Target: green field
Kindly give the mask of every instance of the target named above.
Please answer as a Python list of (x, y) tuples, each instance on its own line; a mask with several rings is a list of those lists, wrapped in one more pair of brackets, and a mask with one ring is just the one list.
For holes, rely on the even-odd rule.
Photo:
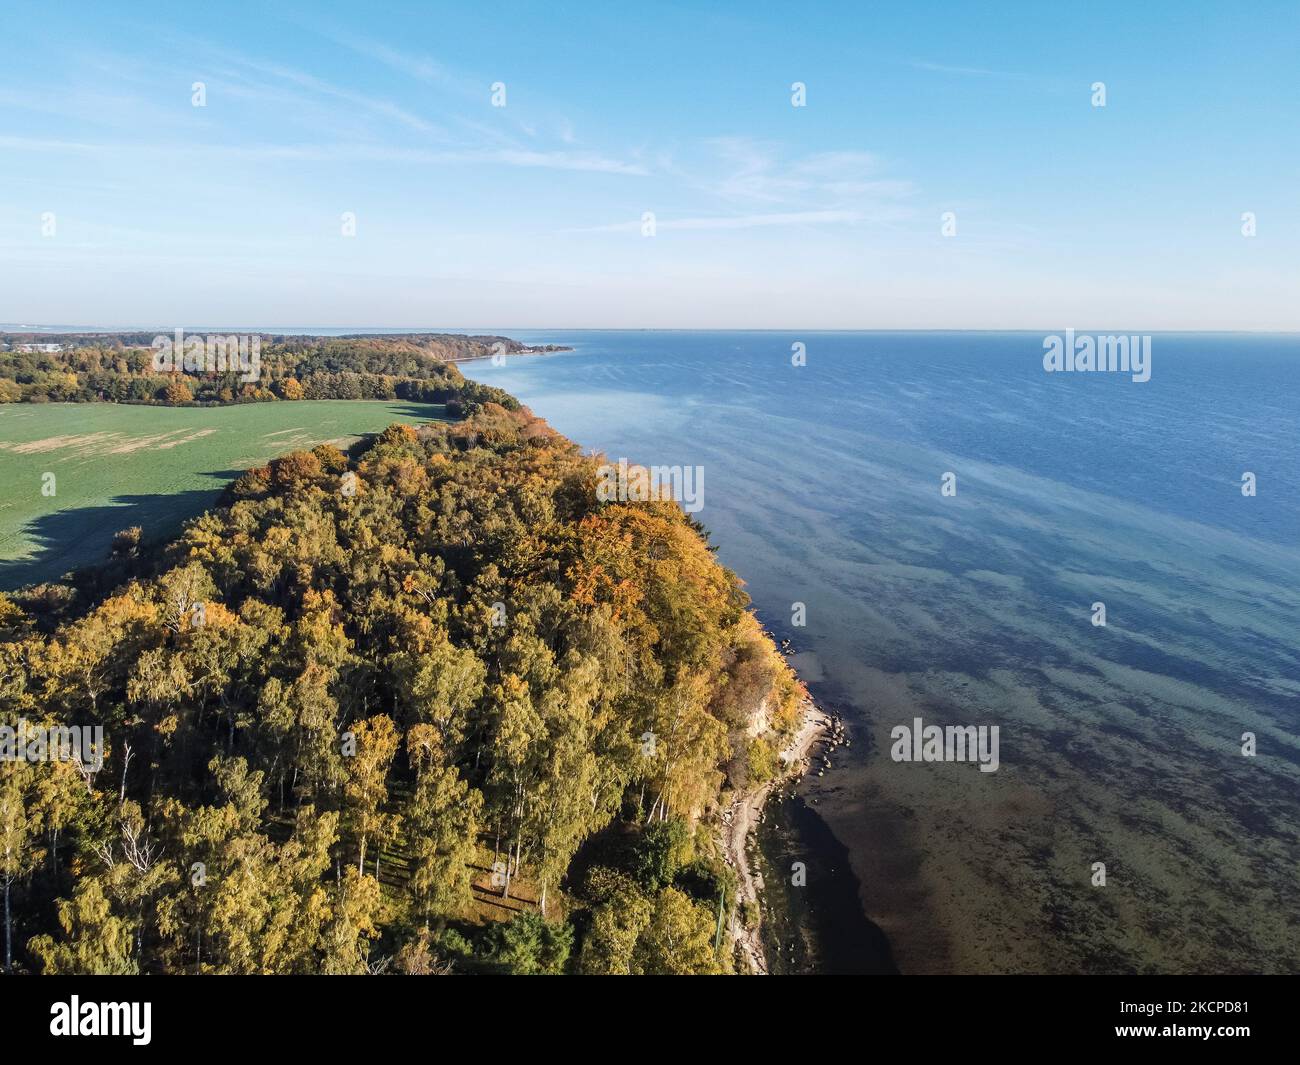
[[(283, 453), (329, 441), (343, 448), (363, 434), (379, 431), (393, 422), (416, 423), (446, 418), (443, 406), (402, 402), (334, 400), (251, 404), (211, 408), (179, 408), (101, 403), (67, 404), (7, 404), (0, 407), (0, 591), (58, 577), (68, 570), (105, 559), (115, 532), (137, 524), (148, 541), (177, 533), (184, 521), (206, 509), (239, 472)], [(55, 474), (55, 496), (41, 493), (45, 473)]]

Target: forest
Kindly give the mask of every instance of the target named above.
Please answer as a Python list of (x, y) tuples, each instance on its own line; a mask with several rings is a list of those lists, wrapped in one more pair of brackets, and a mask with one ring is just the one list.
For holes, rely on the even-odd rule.
[[(151, 334), (7, 334), (0, 339), (10, 350), (0, 351), (0, 403), (101, 402), (171, 405), (200, 405), (321, 399), (410, 400), (420, 402), (456, 402), (456, 414), (488, 399), (510, 408), (518, 404), (503, 391), (466, 380), (451, 360), (532, 351), (509, 337), (442, 334), (364, 335), (341, 337), (303, 336), (269, 336), (262, 345), (258, 380), (245, 380), (239, 371), (198, 375), (155, 370)], [(62, 343), (63, 351), (20, 351), (23, 343)]]
[[(387, 380), (400, 387), (442, 390), (464, 417), (456, 422), (392, 427), (344, 452), (327, 445), (288, 454), (231, 482), (220, 505), (190, 522), (176, 541), (148, 547), (140, 529), (122, 530), (103, 566), (0, 598), (0, 725), (103, 727), (102, 761), (0, 759), (0, 883), (4, 896), (4, 966), (12, 972), (136, 974), (728, 973), (736, 967), (724, 920), (734, 907), (734, 882), (715, 837), (729, 795), (773, 776), (783, 739), (795, 726), (803, 691), (753, 614), (738, 578), (717, 562), (703, 528), (671, 501), (601, 502), (596, 491), (600, 463), (507, 396), (486, 394), (423, 352), (318, 340), (272, 345), (285, 381)], [(61, 372), (74, 398), (147, 379), (132, 349), (65, 355), (58, 371), (29, 355), (15, 381), (25, 389)]]

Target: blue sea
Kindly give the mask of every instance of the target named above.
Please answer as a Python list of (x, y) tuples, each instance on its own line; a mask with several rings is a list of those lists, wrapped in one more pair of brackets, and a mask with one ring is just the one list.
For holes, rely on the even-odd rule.
[[(722, 561), (741, 575), (766, 626), (793, 646), (793, 662), (823, 705), (842, 715), (853, 741), (764, 827), (778, 963), (788, 969), (872, 970), (871, 936), (855, 936), (854, 920), (884, 937), (901, 972), (1300, 972), (1300, 435), (1300, 336), (1225, 334), (1154, 334), (1149, 382), (1110, 372), (1045, 373), (1043, 333), (504, 331), (525, 342), (572, 345), (570, 352), (462, 364), (467, 376), (507, 389), (583, 447), (647, 465), (696, 465), (704, 470), (703, 521)], [(892, 730), (920, 718), (927, 724), (999, 727), (999, 770), (985, 773), (969, 762), (900, 762), (891, 757)], [(811, 877), (807, 887), (790, 886), (787, 866), (804, 859)]]

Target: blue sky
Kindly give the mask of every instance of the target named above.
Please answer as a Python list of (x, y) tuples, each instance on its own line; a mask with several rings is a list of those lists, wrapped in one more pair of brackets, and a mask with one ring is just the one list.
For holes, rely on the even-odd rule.
[[(1300, 5), (1206, 4), (859, 4), (610, 4), (5, 4), (0, 82), (0, 322), (122, 326), (916, 328), (1300, 329)], [(806, 84), (806, 107), (791, 106), (792, 83)], [(1242, 237), (1242, 213), (1254, 212), (1258, 235)], [(192, 83), (202, 81), (207, 106), (192, 107)], [(1106, 107), (1091, 106), (1096, 81), (1106, 83)], [(344, 211), (356, 215), (356, 236), (341, 235)], [(506, 107), (491, 105), (494, 82), (505, 83)], [(956, 235), (941, 235), (943, 213), (956, 214)], [(654, 212), (655, 236), (642, 236), (643, 213)]]

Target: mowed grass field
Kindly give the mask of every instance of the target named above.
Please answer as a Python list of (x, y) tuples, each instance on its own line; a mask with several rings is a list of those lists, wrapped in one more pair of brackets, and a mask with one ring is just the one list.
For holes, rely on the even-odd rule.
[[(242, 471), (285, 453), (329, 441), (343, 449), (363, 434), (376, 432), (395, 422), (412, 424), (446, 418), (444, 406), (394, 401), (305, 401), (250, 404), (216, 408), (177, 408), (112, 404), (0, 404), (0, 591), (56, 578), (69, 570), (105, 559), (116, 531), (138, 524), (148, 542), (176, 534), (186, 520), (211, 506), (225, 485)], [(46, 473), (54, 474), (55, 496), (41, 493)]]

